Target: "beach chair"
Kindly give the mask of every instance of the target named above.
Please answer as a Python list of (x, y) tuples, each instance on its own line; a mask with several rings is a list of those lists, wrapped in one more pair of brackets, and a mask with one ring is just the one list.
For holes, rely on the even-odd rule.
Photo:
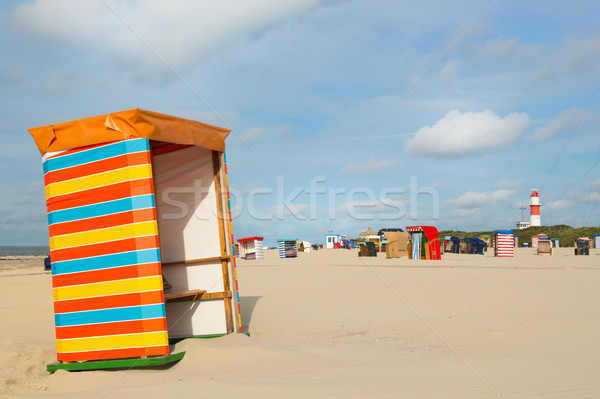
[(384, 233), (388, 242), (386, 246), (386, 258), (398, 258), (404, 256), (408, 256), (407, 248), (408, 236), (405, 232), (390, 232), (392, 231)]
[(552, 255), (552, 246), (551, 241), (547, 240), (541, 240), (539, 241), (538, 242), (537, 255)]
[(367, 242), (362, 242), (358, 243), (360, 249), (359, 256), (375, 257), (377, 256), (377, 252), (376, 248), (375, 243), (370, 241), (365, 241)]
[(585, 239), (577, 239), (576, 242), (575, 255), (589, 255), (589, 241)]

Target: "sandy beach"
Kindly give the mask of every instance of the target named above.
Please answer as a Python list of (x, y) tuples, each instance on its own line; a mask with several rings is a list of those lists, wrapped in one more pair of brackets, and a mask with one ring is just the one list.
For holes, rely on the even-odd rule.
[(446, 254), (441, 261), (411, 261), (410, 259), (359, 258), (354, 250), (322, 250), (299, 254), (297, 259), (279, 259), (275, 250), (266, 251), (265, 260), (237, 261), (244, 328), (251, 335), (233, 334), (219, 339), (185, 340), (172, 347), (173, 352), (187, 351), (185, 358), (170, 368), (160, 369), (47, 373), (46, 364), (56, 362), (50, 274), (43, 271), (43, 258), (0, 260), (0, 397), (111, 398), (190, 397), (301, 398), (314, 397), (343, 398), (600, 398), (600, 310), (600, 250), (591, 250), (590, 256), (574, 256), (572, 248), (559, 248), (552, 257), (536, 255), (533, 249), (519, 248), (514, 258), (495, 258), (488, 252), (484, 256)]

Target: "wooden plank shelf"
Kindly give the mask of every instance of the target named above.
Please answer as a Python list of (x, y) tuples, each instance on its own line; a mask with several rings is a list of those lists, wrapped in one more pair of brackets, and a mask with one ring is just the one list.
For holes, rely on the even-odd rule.
[(232, 292), (230, 291), (207, 293), (206, 290), (194, 289), (196, 290), (191, 290), (172, 293), (164, 293), (165, 303), (174, 302), (188, 301), (211, 300), (232, 298)]
[(228, 260), (232, 257), (228, 256), (219, 256), (215, 257), (198, 259), (185, 260), (169, 262), (162, 262), (161, 264), (162, 266), (166, 266), (184, 264), (200, 263), (205, 262), (212, 262), (219, 261)]
[(165, 293), (164, 296), (165, 302), (193, 301), (200, 300), (202, 296), (206, 293), (206, 290), (194, 289), (195, 290), (190, 290), (172, 293)]

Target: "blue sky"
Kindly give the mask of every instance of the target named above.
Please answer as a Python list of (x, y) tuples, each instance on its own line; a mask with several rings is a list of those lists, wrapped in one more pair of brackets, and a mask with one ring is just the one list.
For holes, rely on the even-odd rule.
[(45, 245), (47, 241), (41, 159), (27, 128), (138, 107), (232, 128), (227, 150), (236, 237), (263, 235), (271, 246), (278, 237), (291, 236), (320, 243), (329, 229), (354, 237), (366, 229), (431, 223), (441, 229), (483, 230), (513, 227), (521, 217), (520, 205), (527, 204), (531, 187), (540, 189), (542, 224), (600, 225), (600, 142), (599, 138), (600, 104), (600, 3), (593, 1), (454, 1), (399, 2), (395, 1), (276, 1), (272, 0), (211, 2), (141, 0), (123, 1), (34, 0), (1, 2), (0, 9), (0, 158), (2, 193), (0, 200), (0, 245)]

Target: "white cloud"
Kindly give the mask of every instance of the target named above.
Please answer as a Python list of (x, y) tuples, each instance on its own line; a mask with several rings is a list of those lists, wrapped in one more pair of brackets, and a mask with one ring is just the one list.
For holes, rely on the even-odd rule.
[(537, 64), (540, 58), (547, 56), (549, 49), (543, 45), (534, 45), (527, 43), (522, 43), (519, 37), (498, 37), (487, 41), (481, 47), (475, 46), (474, 50), (476, 55), (480, 61), (491, 63), (498, 65), (499, 63), (504, 65), (508, 64), (515, 65), (530, 65)]
[(434, 125), (421, 128), (405, 145), (406, 152), (418, 155), (425, 155), (444, 158), (465, 156), (483, 151), (488, 151), (506, 147), (520, 137), (529, 124), (529, 118), (527, 114), (521, 113), (511, 113), (503, 119), (490, 110), (480, 112), (470, 112), (462, 113), (457, 110), (452, 110)]
[(458, 62), (453, 60), (446, 63), (443, 68), (441, 72), (441, 76), (442, 80), (445, 84), (451, 84), (455, 83), (456, 77), (457, 77), (459, 65)]
[(246, 141), (253, 141), (265, 136), (266, 132), (265, 128), (259, 127), (253, 127), (248, 130), (241, 135), (241, 138)]
[(10, 63), (6, 63), (0, 66), (0, 83), (16, 83), (24, 81), (27, 76), (27, 74), (23, 65), (14, 64)]
[(598, 65), (598, 57), (600, 54), (600, 35), (595, 35), (597, 36), (584, 38), (576, 37), (571, 37), (566, 40), (563, 51), (567, 52), (566, 57), (562, 58), (561, 68), (567, 71), (588, 72), (597, 73)]
[(197, 110), (189, 111), (182, 111), (177, 108), (176, 116), (209, 124), (220, 126), (230, 126), (239, 120), (240, 116), (238, 113), (230, 111), (219, 110), (201, 111)]
[(32, 181), (26, 186), (18, 190), (19, 197), (12, 201), (17, 205), (24, 205), (31, 204), (36, 202), (42, 202), (45, 196), (44, 193), (44, 187), (41, 181)]
[(348, 217), (354, 220), (384, 221), (399, 220), (406, 216), (409, 206), (409, 202), (403, 199), (381, 198), (379, 199), (371, 199), (359, 200), (351, 199), (337, 206), (334, 211), (336, 218)]
[(250, 2), (239, 0), (223, 2), (203, 2), (188, 0), (175, 0), (167, 2), (159, 0), (106, 1), (107, 7), (100, 1), (56, 0), (38, 0), (31, 3), (18, 4), (12, 19), (20, 30), (36, 40), (47, 40), (64, 46), (87, 50), (117, 60), (122, 64), (138, 67), (163, 67), (153, 52), (157, 54), (170, 66), (177, 69), (185, 69), (216, 51), (224, 51), (237, 40), (262, 34), (292, 18), (300, 16), (326, 2), (317, 0), (293, 0), (289, 1), (257, 0)]
[(23, 212), (15, 212), (13, 208), (12, 210), (0, 210), (0, 231), (5, 231), (10, 233), (12, 231), (27, 231), (27, 229), (32, 229), (38, 231), (43, 231), (47, 228), (45, 214), (44, 210), (40, 209), (36, 209), (35, 211)]
[(581, 108), (575, 107), (570, 108), (561, 112), (556, 116), (548, 120), (545, 125), (536, 129), (531, 137), (532, 140), (541, 140), (550, 138), (562, 134), (571, 132), (578, 126), (584, 115), (585, 111)]
[(288, 133), (291, 129), (291, 127), (287, 125), (284, 125), (276, 127), (270, 128), (265, 128), (260, 126), (252, 127), (240, 135), (241, 139), (248, 142), (257, 140), (262, 138), (266, 136), (281, 135)]
[(494, 187), (497, 188), (502, 189), (500, 188), (509, 189), (515, 189), (519, 188), (524, 184), (523, 180), (506, 180), (506, 179), (498, 182), (494, 184)]
[(545, 208), (549, 210), (563, 210), (570, 209), (574, 206), (573, 202), (565, 199), (561, 199), (556, 201), (550, 202), (543, 208)]
[(370, 158), (366, 164), (355, 164), (357, 163), (350, 164), (341, 169), (341, 173), (349, 174), (370, 173), (384, 172), (394, 167), (398, 164), (398, 160), (388, 159), (384, 159)]
[(589, 189), (587, 190), (600, 191), (600, 179), (597, 179), (586, 184), (585, 187)]
[(470, 58), (475, 58), (485, 65), (501, 66), (505, 72), (508, 68), (513, 68), (530, 71), (529, 83), (537, 84), (560, 81), (566, 77), (574, 74), (586, 78), (598, 76), (598, 55), (600, 55), (600, 35), (583, 37), (579, 36), (564, 37), (562, 45), (554, 43), (533, 44), (522, 41), (520, 37), (497, 37), (482, 43), (475, 43), (470, 48)]
[(247, 195), (253, 193), (255, 193), (257, 189), (261, 189), (260, 185), (260, 181), (252, 181), (248, 183), (247, 183), (240, 187), (235, 186), (235, 185), (230, 183), (229, 188), (230, 186), (230, 191), (236, 191), (235, 195)]
[(511, 197), (518, 190), (512, 189), (497, 189), (499, 190), (482, 192), (470, 191), (466, 192), (462, 195), (455, 199), (449, 199), (445, 201), (444, 205), (455, 208), (484, 208), (493, 205), (504, 205), (508, 204), (512, 205)]
[(282, 204), (279, 204), (269, 208), (266, 212), (274, 219), (282, 220), (285, 219), (287, 220), (292, 218), (292, 217), (298, 220), (305, 220), (309, 219), (314, 211), (313, 206), (308, 203), (286, 203)]

